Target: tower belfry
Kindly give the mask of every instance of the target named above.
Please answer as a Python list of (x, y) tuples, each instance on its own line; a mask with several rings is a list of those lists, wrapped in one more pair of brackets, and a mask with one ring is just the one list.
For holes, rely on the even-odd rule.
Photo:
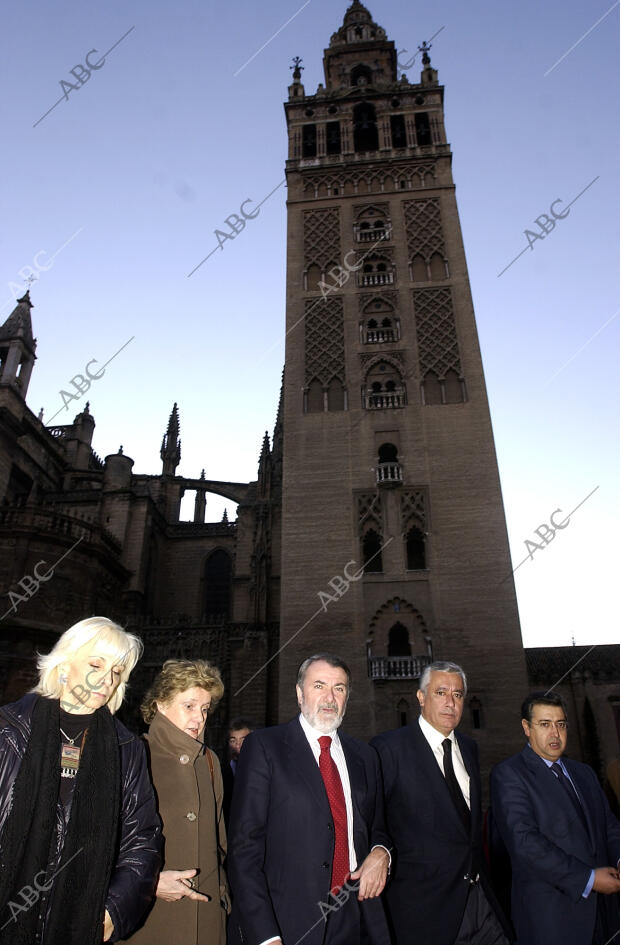
[(398, 75), (395, 46), (362, 3), (354, 0), (324, 54), (324, 81), (313, 95), (306, 95), (297, 58), (285, 110), (290, 144), (286, 168), (288, 191), (287, 304), (284, 407), (280, 711), (283, 718), (291, 713), (290, 683), (300, 659), (320, 649), (334, 649), (352, 663), (355, 687), (348, 712), (348, 724), (363, 736), (410, 721), (417, 715), (416, 689), (420, 673), (431, 657), (461, 662), (469, 674), (478, 712), (464, 712), (464, 729), (478, 728), (489, 755), (506, 750), (502, 708), (519, 706), (527, 682), (495, 450), (444, 123), (444, 93), (425, 42), (419, 83)]

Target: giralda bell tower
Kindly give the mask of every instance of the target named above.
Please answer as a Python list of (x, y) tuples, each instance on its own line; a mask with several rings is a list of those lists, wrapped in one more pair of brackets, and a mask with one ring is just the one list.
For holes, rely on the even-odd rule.
[(416, 690), (421, 669), (431, 657), (462, 662), (471, 680), (462, 726), (479, 737), (486, 765), (519, 744), (518, 725), (512, 725), (526, 688), (525, 667), (496, 456), (444, 122), (443, 91), (424, 44), (417, 84), (397, 74), (396, 48), (362, 3), (354, 0), (324, 55), (325, 81), (313, 95), (306, 95), (297, 59), (285, 109), (289, 134), (287, 304), (284, 409), (280, 717), (289, 717), (294, 707), (292, 684), (298, 661), (317, 650), (332, 649), (351, 662), (355, 685), (347, 714), (347, 729), (363, 737), (411, 721), (417, 714)]

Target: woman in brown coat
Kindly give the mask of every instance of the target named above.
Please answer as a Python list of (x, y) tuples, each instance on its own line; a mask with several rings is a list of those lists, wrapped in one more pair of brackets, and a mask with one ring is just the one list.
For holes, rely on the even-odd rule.
[(208, 710), (221, 699), (224, 689), (219, 671), (204, 660), (167, 660), (140, 707), (145, 721), (150, 723), (147, 739), (152, 776), (165, 838), (164, 862), (157, 886), (155, 902), (143, 925), (128, 941), (135, 945), (225, 945), (226, 913), (230, 910), (227, 883), (222, 864), (226, 851), (226, 837), (222, 809), (223, 789), (220, 765), (217, 756), (202, 743)]

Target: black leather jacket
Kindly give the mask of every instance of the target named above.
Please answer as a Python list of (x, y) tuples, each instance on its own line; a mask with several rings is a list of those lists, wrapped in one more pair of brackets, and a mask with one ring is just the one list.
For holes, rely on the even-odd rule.
[[(114, 932), (110, 941), (114, 942), (129, 935), (137, 925), (152, 900), (161, 864), (161, 822), (157, 813), (153, 790), (148, 773), (144, 745), (115, 718), (121, 758), (121, 809), (119, 821), (119, 849), (105, 903), (114, 925)], [(2, 841), (2, 833), (10, 808), (11, 791), (30, 737), (32, 710), (38, 695), (29, 693), (17, 702), (0, 708), (0, 848)], [(59, 801), (57, 808), (57, 844), (48, 868), (48, 876), (56, 869), (59, 863), (67, 827), (64, 809)], [(46, 897), (44, 893), (36, 907), (40, 909), (38, 945), (45, 944)]]

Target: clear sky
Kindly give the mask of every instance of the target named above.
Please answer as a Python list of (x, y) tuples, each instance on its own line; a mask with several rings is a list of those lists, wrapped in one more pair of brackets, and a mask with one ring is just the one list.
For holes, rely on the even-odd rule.
[[(55, 423), (69, 423), (88, 397), (97, 424), (93, 446), (101, 458), (123, 446), (138, 473), (160, 473), (159, 447), (174, 400), (179, 403), (182, 443), (181, 475), (246, 481), (255, 478), (262, 434), (274, 424), (284, 352), (286, 190), (281, 185), (287, 146), (284, 110), (292, 56), (302, 56), (307, 94), (322, 81), (322, 54), (348, 7), (346, 0), (234, 0), (79, 3), (24, 0), (3, 8), (3, 124), (0, 280), (0, 322), (7, 318), (30, 267), (38, 276), (31, 289), (38, 358), (28, 396), (29, 407)], [(490, 402), (514, 567), (529, 555), (526, 540), (539, 543), (515, 574), (525, 645), (617, 642), (618, 531), (620, 293), (618, 289), (618, 49), (620, 1), (526, 0), (517, 5), (483, 0), (423, 3), (370, 0), (368, 8), (394, 41), (410, 81), (419, 81), (418, 44), (434, 35), (431, 61), (446, 89), (446, 124)], [(258, 204), (273, 191), (254, 220), (195, 269), (217, 245), (215, 233), (247, 198)], [(85, 396), (65, 408), (59, 392), (93, 360), (91, 374), (123, 347)], [(553, 519), (564, 526), (546, 546), (534, 532)], [(206, 518), (219, 521), (225, 503), (210, 498)]]

